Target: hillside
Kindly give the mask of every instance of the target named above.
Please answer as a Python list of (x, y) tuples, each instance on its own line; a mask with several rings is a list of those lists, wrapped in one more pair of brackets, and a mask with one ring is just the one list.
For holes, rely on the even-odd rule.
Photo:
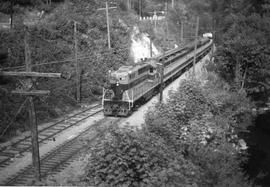
[[(68, 1), (61, 3), (52, 4), (50, 10), (44, 13), (44, 15), (36, 21), (33, 16), (37, 10), (32, 6), (20, 6), (21, 11), (13, 15), (14, 17), (13, 29), (9, 30), (4, 29), (0, 31), (1, 44), (0, 48), (4, 58), (0, 66), (6, 70), (22, 70), (25, 63), (24, 58), (25, 54), (24, 43), (25, 33), (28, 32), (29, 37), (27, 42), (30, 47), (29, 50), (34, 71), (45, 72), (59, 72), (63, 74), (65, 78), (56, 80), (44, 79), (39, 79), (35, 89), (51, 90), (51, 94), (47, 97), (36, 98), (35, 100), (38, 119), (39, 121), (60, 115), (64, 112), (72, 109), (77, 106), (76, 97), (75, 83), (74, 38), (74, 20), (77, 24), (77, 32), (76, 36), (78, 47), (78, 55), (81, 71), (82, 89), (81, 96), (83, 101), (89, 102), (99, 100), (104, 85), (106, 81), (106, 75), (109, 69), (116, 69), (122, 64), (126, 64), (131, 63), (130, 54), (130, 27), (121, 23), (128, 23), (131, 25), (135, 22), (134, 15), (130, 14), (118, 7), (118, 11), (114, 10), (110, 11), (111, 37), (111, 42), (112, 50), (108, 50), (107, 45), (107, 32), (105, 11), (97, 11), (98, 8), (105, 6), (105, 1)], [(15, 115), (19, 107), (25, 99), (24, 97), (15, 97), (9, 94), (10, 90), (20, 88), (19, 82), (13, 79), (1, 78), (1, 90), (0, 88), (1, 102), (1, 133), (8, 126), (8, 130), (8, 132), (13, 133), (26, 130), (28, 127), (20, 124), (25, 122), (27, 118), (25, 108), (16, 116)], [(24, 18), (24, 23), (32, 23), (25, 26), (15, 23), (19, 17)], [(17, 117), (14, 124), (7, 126), (13, 117)]]
[[(0, 20), (6, 22), (0, 25), (0, 71), (25, 71), (25, 61), (31, 62), (33, 70), (38, 72), (63, 73), (61, 79), (38, 78), (33, 86), (38, 90), (47, 90), (51, 92), (49, 96), (35, 97), (34, 101), (39, 123), (61, 116), (65, 113), (101, 100), (103, 88), (108, 85), (108, 71), (117, 69), (122, 65), (130, 65), (150, 56), (150, 45), (152, 41), (154, 54), (161, 54), (167, 50), (193, 42), (197, 31), (199, 36), (207, 32), (213, 33), (214, 49), (210, 59), (203, 66), (207, 71), (206, 77), (193, 77), (182, 82), (177, 90), (168, 94), (167, 102), (158, 103), (138, 117), (144, 118), (141, 128), (131, 128), (128, 124), (107, 128), (93, 140), (87, 134), (82, 141), (87, 147), (82, 156), (68, 172), (64, 174), (63, 181), (53, 177), (41, 183), (47, 185), (128, 186), (250, 186), (270, 181), (270, 172), (268, 168), (270, 157), (268, 146), (262, 147), (263, 142), (269, 142), (269, 124), (262, 120), (257, 127), (252, 126), (256, 117), (252, 112), (261, 105), (269, 108), (270, 78), (270, 34), (270, 5), (267, 1), (251, 0), (228, 1), (206, 0), (140, 0), (136, 1), (116, 0), (109, 2), (109, 6), (117, 8), (109, 10), (110, 40), (111, 45), (109, 50), (107, 38), (107, 25), (105, 13), (105, 0), (49, 0), (45, 1), (25, 0), (0, 0), (0, 10), (4, 15)], [(11, 90), (22, 90), (24, 85), (32, 85), (21, 79), (9, 78), (0, 76), (0, 141), (4, 141), (29, 129), (28, 111), (25, 97), (11, 95)], [(261, 143), (247, 142), (251, 136), (249, 129), (261, 128), (258, 135)], [(81, 82), (81, 102), (78, 101), (76, 83), (79, 76)], [(249, 161), (258, 155), (260, 156), (254, 165)], [(160, 21), (152, 20), (154, 15), (160, 15)], [(255, 150), (252, 156), (248, 155), (251, 149)], [(252, 171), (255, 164), (257, 170)]]
[[(110, 24), (111, 50), (108, 50), (107, 35), (107, 28), (105, 10), (97, 10), (105, 7), (105, 1), (85, 1), (87, 0), (52, 1), (49, 5), (36, 1), (14, 1), (13, 9), (13, 13), (8, 12), (6, 8), (12, 5), (7, 1), (1, 3), (0, 10), (7, 15), (10, 13), (12, 29), (1, 29), (0, 34), (1, 42), (0, 46), (1, 56), (1, 60), (0, 69), (11, 71), (20, 71), (24, 69), (25, 63), (25, 42), (28, 43), (30, 57), (32, 65), (33, 71), (44, 72), (57, 72), (62, 73), (64, 78), (60, 79), (45, 79), (39, 78), (35, 88), (45, 90), (50, 90), (51, 94), (45, 97), (35, 98), (38, 121), (40, 122), (60, 115), (79, 106), (76, 100), (76, 76), (74, 26), (76, 21), (76, 28), (77, 52), (78, 60), (81, 71), (81, 98), (83, 103), (88, 103), (94, 101), (100, 100), (102, 92), (102, 88), (106, 83), (108, 70), (113, 70), (124, 64), (129, 64), (134, 63), (134, 52), (130, 49), (132, 41), (136, 41), (130, 37), (136, 37), (135, 35), (143, 38), (147, 41), (147, 35), (151, 37), (153, 44), (157, 47), (157, 51), (162, 51), (174, 48), (176, 43), (179, 45), (179, 41), (177, 37), (179, 33), (174, 32), (179, 25), (173, 26), (172, 19), (158, 21), (156, 29), (153, 22), (139, 22), (139, 5), (136, 1), (131, 3), (130, 11), (125, 1), (119, 0), (114, 2), (110, 2), (110, 6), (117, 6), (117, 9), (109, 10), (110, 18)], [(26, 107), (24, 106), (25, 97), (15, 97), (9, 94), (11, 90), (18, 89), (22, 86), (18, 80), (14, 79), (1, 77), (1, 85), (0, 89), (1, 101), (1, 117), (0, 121), (2, 125), (0, 129), (1, 134), (9, 136), (28, 129), (27, 125), (23, 125), (27, 119)], [(152, 12), (156, 10), (164, 10), (164, 2), (148, 1), (143, 3), (142, 16), (147, 16)], [(134, 25), (139, 28), (139, 32), (145, 33), (145, 36), (140, 36), (140, 33), (134, 34)], [(149, 46), (146, 41), (145, 50)], [(138, 48), (136, 53), (142, 49)], [(188, 33), (188, 26), (185, 32)], [(28, 38), (25, 41), (26, 33)], [(170, 23), (170, 27), (165, 26)]]

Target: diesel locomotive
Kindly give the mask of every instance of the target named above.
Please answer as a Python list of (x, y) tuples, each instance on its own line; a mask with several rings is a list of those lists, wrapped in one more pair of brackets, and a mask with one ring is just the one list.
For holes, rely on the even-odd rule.
[[(147, 100), (157, 93), (161, 83), (161, 73), (160, 69), (163, 68), (163, 79), (164, 83), (169, 83), (180, 75), (192, 66), (193, 59), (194, 53), (194, 48), (195, 42), (192, 43), (181, 48), (178, 48), (168, 51), (164, 54), (143, 61), (129, 66), (124, 66), (120, 67), (117, 71), (110, 72), (109, 79), (109, 83), (108, 87), (103, 89), (103, 93), (102, 102), (104, 115), (109, 116), (127, 116), (132, 113), (132, 109), (133, 110), (136, 103), (142, 101)], [(206, 38), (202, 38), (197, 41), (197, 61), (198, 61), (211, 51), (212, 44), (212, 40)]]

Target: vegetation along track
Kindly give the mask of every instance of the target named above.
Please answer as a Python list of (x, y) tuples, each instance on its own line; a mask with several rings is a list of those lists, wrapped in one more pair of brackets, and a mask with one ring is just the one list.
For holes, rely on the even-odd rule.
[[(120, 118), (107, 117), (92, 125), (77, 136), (60, 145), (53, 150), (48, 153), (41, 158), (41, 177), (44, 178), (50, 174), (54, 174), (61, 171), (73, 161), (85, 148), (89, 147), (89, 142), (90, 144), (93, 142), (106, 131), (107, 128), (118, 123), (122, 119)], [(1, 185), (13, 186), (28, 185), (33, 185), (35, 174), (34, 176), (34, 171), (32, 166), (28, 166), (22, 170), (17, 173), (16, 175), (11, 177), (4, 182), (4, 184), (0, 184)], [(82, 141), (86, 139), (88, 141)]]
[[(52, 139), (58, 134), (71, 127), (76, 125), (80, 122), (102, 111), (102, 108), (100, 104), (96, 104), (96, 105), (90, 107), (77, 113), (67, 117), (59, 121), (40, 130), (39, 129), (38, 135), (39, 145), (44, 144)], [(14, 157), (19, 158), (23, 156), (23, 154), (31, 150), (32, 145), (31, 142), (31, 135), (24, 137), (15, 141), (10, 145), (8, 146), (0, 147), (0, 157), (1, 155), (0, 164), (0, 170), (5, 167), (9, 165), (12, 161)]]

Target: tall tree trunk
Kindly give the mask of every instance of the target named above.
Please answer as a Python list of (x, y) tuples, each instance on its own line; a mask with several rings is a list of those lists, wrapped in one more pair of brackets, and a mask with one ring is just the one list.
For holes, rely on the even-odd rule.
[(247, 68), (246, 66), (245, 71), (243, 77), (242, 84), (241, 85), (241, 89), (245, 88), (244, 87), (246, 76), (247, 72)]
[(240, 90), (241, 86), (241, 76), (242, 78), (241, 73), (241, 66), (239, 61), (239, 57), (236, 57), (236, 58), (235, 73), (234, 71), (235, 75), (235, 79), (234, 82), (236, 90)]

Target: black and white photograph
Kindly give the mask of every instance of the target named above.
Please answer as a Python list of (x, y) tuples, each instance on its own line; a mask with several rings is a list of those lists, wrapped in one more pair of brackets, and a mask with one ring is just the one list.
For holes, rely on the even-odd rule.
[(237, 187), (270, 186), (270, 0), (0, 0), (0, 186), (85, 186), (110, 187)]

